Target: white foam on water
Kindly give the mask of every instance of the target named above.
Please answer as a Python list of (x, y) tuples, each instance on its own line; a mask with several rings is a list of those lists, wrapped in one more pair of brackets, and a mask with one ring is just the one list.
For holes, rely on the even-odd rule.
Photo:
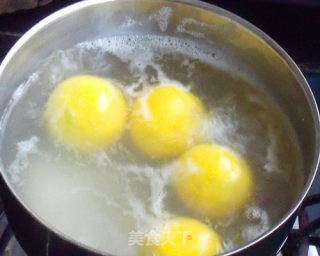
[(168, 26), (170, 17), (172, 13), (172, 9), (169, 7), (163, 7), (161, 8), (149, 16), (149, 20), (156, 20), (161, 31), (164, 32), (166, 31)]
[(208, 141), (214, 141), (219, 144), (223, 145), (232, 146), (232, 148), (244, 155), (245, 155), (246, 151), (245, 146), (248, 137), (238, 136), (233, 136), (238, 133), (239, 125), (239, 120), (231, 117), (229, 113), (235, 112), (236, 111), (232, 108), (227, 109), (223, 107), (222, 109), (218, 109), (210, 113), (208, 117), (204, 122), (202, 128), (202, 132)]
[[(134, 35), (129, 37), (117, 36), (105, 39), (100, 39), (93, 41), (87, 41), (79, 44), (75, 47), (85, 51), (92, 49), (102, 49), (101, 53), (109, 52), (117, 56), (124, 61), (130, 60), (137, 67), (144, 67), (154, 61), (153, 57), (157, 50), (161, 49), (163, 54), (170, 52), (174, 49), (175, 53), (182, 53), (192, 58), (200, 60), (207, 63), (219, 65), (225, 64), (221, 58), (217, 64), (216, 62), (216, 58), (212, 55), (210, 50), (205, 48), (201, 48), (195, 43), (191, 41), (182, 39), (178, 39), (171, 37), (164, 37), (153, 35), (142, 36)], [(222, 54), (217, 50), (218, 53)]]
[(21, 179), (20, 175), (21, 171), (22, 171), (29, 167), (30, 163), (29, 157), (30, 155), (38, 152), (37, 143), (39, 142), (39, 138), (35, 136), (34, 136), (29, 139), (25, 141), (18, 142), (16, 146), (17, 150), (17, 152), (15, 160), (10, 164), (8, 168), (8, 172), (10, 175), (11, 181), (15, 184), (19, 185), (20, 187), (23, 183), (23, 179)]
[(270, 225), (269, 217), (268, 216), (267, 212), (259, 207), (255, 206), (250, 206), (246, 211), (245, 213), (247, 217), (251, 222), (251, 224), (246, 226), (242, 232), (242, 237), (243, 237), (245, 241), (251, 241), (253, 240), (263, 233), (269, 229)]
[(191, 25), (204, 28), (208, 28), (209, 26), (209, 25), (202, 22), (196, 20), (192, 18), (184, 18), (179, 24), (177, 27), (177, 31), (181, 33), (185, 33), (197, 38), (204, 38), (205, 36), (205, 34), (197, 30), (194, 30), (190, 28), (187, 27)]
[[(175, 206), (177, 211), (184, 207), (169, 189), (170, 177), (174, 168), (174, 163), (148, 163), (141, 161), (132, 147), (124, 139), (105, 151), (84, 155), (63, 149), (51, 141), (46, 133), (38, 131), (43, 109), (49, 94), (58, 83), (71, 76), (81, 74), (91, 74), (104, 77), (115, 81), (128, 99), (129, 109), (131, 101), (145, 93), (151, 84), (155, 86), (170, 85), (180, 89), (193, 92), (196, 85), (188, 81), (183, 83), (166, 72), (163, 63), (159, 63), (166, 55), (175, 56), (182, 55), (183, 73), (186, 78), (190, 78), (198, 61), (213, 68), (224, 69), (229, 65), (222, 51), (209, 49), (192, 41), (154, 35), (144, 36), (132, 36), (119, 36), (80, 43), (67, 50), (55, 52), (45, 61), (38, 71), (29, 77), (15, 92), (8, 114), (16, 115), (14, 110), (20, 108), (20, 113), (28, 117), (27, 121), (35, 130), (34, 135), (26, 138), (15, 138), (8, 144), (16, 148), (14, 159), (9, 163), (6, 171), (13, 185), (20, 186), (19, 194), (33, 210), (43, 219), (58, 230), (75, 239), (95, 248), (118, 255), (137, 256), (136, 248), (128, 246), (128, 234), (132, 231), (148, 231), (175, 215), (168, 208), (167, 199)], [(230, 105), (208, 109), (208, 117), (201, 128), (201, 134), (206, 134), (205, 143), (213, 142), (228, 146), (245, 156), (249, 155), (248, 146), (253, 141), (262, 141), (255, 134), (240, 133), (244, 122), (234, 106)], [(247, 223), (241, 235), (246, 241), (254, 238), (271, 225), (267, 211), (257, 206), (248, 205), (245, 214)], [(267, 174), (278, 168), (279, 161), (275, 155), (277, 137), (272, 137), (274, 130), (270, 128), (264, 136), (270, 138), (264, 147), (266, 154), (263, 163)], [(150, 19), (155, 20), (162, 31), (166, 30), (170, 24), (171, 10), (165, 7), (156, 12)], [(196, 25), (201, 27), (206, 25), (190, 19), (182, 21), (179, 31), (201, 38), (203, 34), (197, 34), (188, 27)], [(224, 221), (224, 227), (204, 217), (212, 227), (222, 229), (234, 224), (234, 220)], [(148, 119), (153, 119), (144, 96), (141, 101), (144, 116)], [(5, 131), (9, 134), (11, 130), (21, 129), (20, 134), (24, 134), (24, 123), (15, 122)], [(223, 243), (224, 250), (229, 250), (237, 246), (232, 239), (225, 237)], [(129, 27), (136, 25), (128, 18), (123, 25)], [(191, 171), (196, 170), (193, 162), (188, 162)], [(194, 216), (194, 212), (185, 211), (183, 215)], [(152, 69), (152, 76), (145, 70)]]

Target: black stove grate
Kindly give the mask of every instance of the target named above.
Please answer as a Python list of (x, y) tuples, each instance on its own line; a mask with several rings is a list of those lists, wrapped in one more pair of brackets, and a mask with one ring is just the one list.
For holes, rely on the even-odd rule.
[(299, 221), (300, 229), (293, 229), (289, 235), (286, 243), (283, 248), (283, 256), (308, 256), (309, 246), (312, 245), (320, 248), (320, 217), (313, 220), (311, 220), (308, 213), (307, 208), (312, 207), (316, 205), (320, 205), (320, 194), (316, 194), (310, 196), (306, 198), (301, 207), (298, 215), (299, 217)]
[(13, 235), (8, 223), (3, 207), (3, 206), (0, 202), (0, 255), (3, 255), (12, 236)]

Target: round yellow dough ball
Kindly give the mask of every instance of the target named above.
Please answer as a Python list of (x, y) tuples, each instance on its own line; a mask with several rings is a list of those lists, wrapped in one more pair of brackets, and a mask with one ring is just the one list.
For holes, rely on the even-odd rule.
[(89, 76), (75, 76), (64, 81), (58, 85), (49, 97), (44, 115), (44, 119), (45, 125), (50, 134), (62, 144), (73, 149), (86, 152), (93, 151), (105, 148), (120, 137), (125, 125), (127, 112), (127, 108), (125, 100), (122, 94), (112, 82), (97, 77)]
[(144, 153), (154, 158), (171, 158), (179, 155), (184, 152), (187, 148), (193, 145), (200, 137), (199, 130), (204, 113), (204, 109), (201, 101), (191, 93), (185, 90), (168, 85), (161, 85), (152, 90), (148, 90), (139, 98), (134, 103), (132, 113), (130, 119), (130, 136), (135, 145)]
[(189, 207), (206, 216), (216, 219), (222, 219), (235, 213), (242, 209), (250, 199), (253, 191), (253, 180), (251, 172), (245, 160), (238, 154), (232, 150), (224, 146), (209, 144), (200, 144), (192, 148), (183, 154), (179, 159), (177, 168), (174, 173), (173, 184), (174, 187), (182, 199)]
[(148, 256), (152, 255), (157, 256), (212, 256), (218, 254), (221, 250), (221, 241), (219, 235), (206, 225), (196, 220), (188, 218), (177, 218), (167, 222), (164, 226), (159, 232), (157, 241), (157, 245), (151, 245), (148, 249), (148, 238), (146, 244), (146, 253), (142, 254)]

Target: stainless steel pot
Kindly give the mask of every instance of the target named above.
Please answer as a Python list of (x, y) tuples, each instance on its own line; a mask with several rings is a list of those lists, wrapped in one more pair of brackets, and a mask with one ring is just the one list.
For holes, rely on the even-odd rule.
[[(274, 227), (253, 241), (236, 250), (223, 255), (274, 255), (285, 239), (292, 226), (297, 211), (308, 191), (316, 174), (319, 158), (319, 116), (316, 104), (308, 84), (297, 66), (281, 47), (259, 29), (237, 16), (212, 5), (197, 1), (187, 0), (168, 1), (162, 0), (93, 0), (78, 3), (54, 13), (36, 25), (22, 37), (10, 51), (0, 66), (0, 115), (3, 115), (5, 108), (17, 86), (27, 78), (51, 52), (71, 47), (78, 42), (116, 35), (121, 35), (131, 33), (168, 35), (203, 42), (207, 44), (218, 44), (230, 53), (230, 73), (232, 68), (247, 67), (241, 71), (249, 77), (259, 78), (259, 86), (280, 106), (291, 122), (296, 132), (302, 153), (304, 168), (304, 187), (293, 206)], [(108, 255), (107, 253), (99, 252), (85, 246), (63, 235), (39, 218), (18, 196), (8, 181), (2, 167), (1, 174), (1, 196), (4, 202), (10, 223), (19, 241), (29, 255), (36, 256), (57, 256)], [(123, 26), (124, 22), (132, 20), (137, 21), (136, 25)], [(152, 19), (154, 13), (160, 14), (161, 19)], [(187, 22), (181, 28), (181, 22), (184, 18)]]

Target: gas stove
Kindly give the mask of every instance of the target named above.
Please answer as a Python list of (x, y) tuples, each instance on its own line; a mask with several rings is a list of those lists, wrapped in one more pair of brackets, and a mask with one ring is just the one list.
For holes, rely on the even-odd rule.
[[(300, 67), (308, 81), (319, 105), (320, 101), (320, 34), (318, 30), (320, 23), (320, 2), (315, 0), (212, 0), (207, 1), (231, 11), (248, 20), (263, 30), (278, 42), (293, 58)], [(288, 238), (279, 255), (286, 256), (319, 256), (316, 246), (320, 247), (320, 176), (318, 175), (309, 196), (305, 201), (301, 209), (294, 228)], [(0, 62), (5, 55), (12, 46), (30, 27), (49, 14), (67, 5), (78, 1), (74, 0), (34, 0), (34, 6), (38, 6), (38, 8), (0, 15)], [(0, 200), (0, 256), (27, 256), (20, 247), (13, 234), (8, 223)], [(45, 2), (50, 4), (42, 6)]]

